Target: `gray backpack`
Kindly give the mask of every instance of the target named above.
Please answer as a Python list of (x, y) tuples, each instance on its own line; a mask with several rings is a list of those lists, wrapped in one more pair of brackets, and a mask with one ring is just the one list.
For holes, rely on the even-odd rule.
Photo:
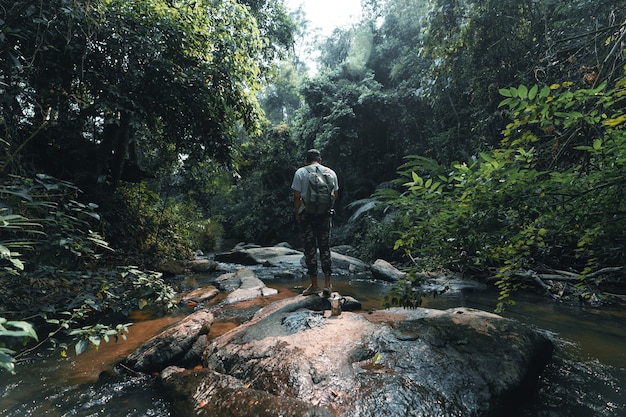
[(333, 204), (333, 199), (332, 195), (334, 188), (334, 179), (328, 170), (321, 168), (317, 165), (310, 165), (305, 167), (308, 172), (306, 180), (308, 184), (306, 195), (302, 196), (306, 212), (313, 214), (319, 214), (328, 213)]

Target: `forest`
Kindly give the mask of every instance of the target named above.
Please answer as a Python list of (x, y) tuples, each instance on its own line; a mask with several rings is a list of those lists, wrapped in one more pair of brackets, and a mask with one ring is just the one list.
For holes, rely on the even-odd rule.
[[(617, 0), (363, 0), (360, 20), (323, 38), (314, 38), (303, 10), (290, 12), (282, 0), (1, 0), (0, 17), (0, 367), (13, 372), (16, 360), (42, 347), (81, 353), (89, 346), (124, 336), (130, 310), (147, 306), (165, 311), (173, 306), (174, 290), (166, 275), (157, 272), (162, 264), (191, 258), (196, 251), (215, 252), (241, 242), (269, 245), (284, 241), (299, 246), (290, 183), (306, 149), (317, 148), (341, 181), (331, 244), (350, 246), (362, 260), (387, 259), (407, 270), (410, 278), (392, 289), (389, 303), (413, 306), (421, 295), (412, 290), (420, 271), (441, 269), (487, 281), (500, 291), (494, 309), (514, 301), (515, 293), (531, 285), (554, 293), (549, 282), (570, 282), (583, 299), (599, 303), (624, 299), (626, 248), (626, 1)], [(307, 57), (320, 53), (313, 72)]]

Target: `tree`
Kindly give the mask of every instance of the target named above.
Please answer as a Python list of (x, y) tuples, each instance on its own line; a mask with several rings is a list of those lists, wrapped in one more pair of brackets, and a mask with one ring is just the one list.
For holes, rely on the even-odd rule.
[(323, 72), (304, 86), (305, 105), (298, 130), (305, 145), (321, 146), (327, 161), (333, 160), (335, 167), (346, 166), (344, 190), (348, 190), (348, 201), (363, 199), (378, 187), (385, 187), (406, 154), (432, 158), (445, 167), (459, 160), (469, 165), (482, 152), (489, 152), (500, 142), (507, 115), (498, 105), (501, 99), (499, 89), (520, 83), (528, 85), (572, 80), (578, 87), (589, 87), (583, 79), (598, 79), (593, 68), (596, 62), (607, 62), (599, 71), (606, 71), (607, 79), (620, 67), (619, 41), (621, 32), (613, 17), (618, 11), (619, 1), (581, 2), (492, 1), (438, 0), (430, 2), (414, 0), (391, 0), (382, 2), (367, 2), (368, 13), (361, 23), (346, 31), (336, 31), (323, 45), (322, 64)]
[(284, 62), (277, 66), (277, 74), (271, 83), (265, 86), (259, 97), (260, 103), (270, 124), (274, 126), (284, 123), (291, 125), (293, 124), (296, 112), (302, 106), (302, 99), (297, 87), (305, 76), (297, 70), (298, 67), (289, 62)]
[(293, 175), (302, 159), (303, 152), (293, 139), (289, 128), (285, 123), (269, 129), (263, 136), (249, 141), (243, 145), (238, 164), (241, 177), (235, 182), (233, 191), (224, 209), (225, 221), (228, 237), (240, 239), (260, 244), (273, 244), (283, 241), (287, 241), (296, 234), (293, 207), (293, 195), (291, 189)]
[[(291, 25), (280, 2), (255, 2), (250, 9), (260, 17), (271, 10), (275, 20), (254, 20), (248, 8), (232, 0), (210, 1), (188, 0), (169, 2), (159, 0), (74, 2), (48, 0), (43, 2), (25, 1), (12, 2), (4, 11), (3, 45), (0, 55), (3, 85), (3, 131), (11, 154), (2, 170), (19, 169), (17, 156), (22, 156), (22, 166), (31, 161), (40, 170), (85, 184), (95, 184), (98, 179), (107, 178), (113, 186), (122, 178), (138, 180), (162, 172), (167, 174), (207, 160), (227, 161), (240, 126), (252, 133), (258, 133), (261, 119), (255, 94), (268, 68), (262, 63), (290, 41)], [(263, 34), (276, 38), (263, 38), (256, 24), (263, 22)]]
[[(609, 88), (606, 82), (593, 89), (572, 89), (572, 83), (502, 89), (501, 93), (505, 98), (500, 105), (513, 111), (513, 121), (508, 125), (500, 148), (479, 154), (478, 158), (469, 164), (457, 163), (447, 168), (423, 157), (412, 157), (400, 172), (405, 192), (386, 190), (378, 195), (396, 209), (398, 226), (402, 232), (395, 246), (407, 252), (418, 267), (444, 267), (464, 273), (496, 271), (501, 306), (530, 277), (541, 283), (541, 273), (551, 273), (565, 267), (583, 289), (583, 295), (591, 295), (595, 290), (591, 282), (584, 282), (585, 277), (612, 274), (623, 277), (624, 251), (624, 197), (626, 150), (626, 117), (623, 104), (626, 88), (626, 75)], [(567, 165), (546, 163), (559, 157), (543, 147), (545, 128), (563, 132), (558, 134), (572, 151)]]
[[(0, 13), (0, 161), (2, 205), (0, 209), (0, 333), (4, 336), (33, 336), (19, 314), (28, 315), (49, 336), (40, 341), (67, 348), (55, 336), (62, 333), (74, 338), (76, 353), (127, 332), (128, 324), (111, 325), (114, 317), (148, 305), (172, 308), (174, 291), (159, 273), (147, 273), (133, 267), (100, 269), (102, 253), (109, 245), (95, 230), (113, 232), (118, 241), (135, 242), (119, 249), (111, 262), (125, 262), (124, 256), (134, 256), (133, 264), (143, 263), (146, 254), (158, 259), (188, 254), (193, 233), (207, 235), (220, 228), (203, 219), (197, 204), (204, 196), (191, 201), (184, 195), (198, 196), (183, 187), (196, 185), (200, 175), (208, 174), (208, 183), (225, 173), (232, 177), (232, 162), (242, 134), (259, 135), (264, 120), (255, 94), (271, 73), (272, 59), (282, 56), (291, 44), (293, 26), (281, 0), (238, 2), (234, 0), (133, 0), (96, 0), (88, 2), (57, 0), (3, 2)], [(10, 368), (13, 346), (1, 344), (0, 366)], [(83, 202), (81, 188), (103, 203), (106, 209), (96, 212), (97, 205)], [(172, 192), (176, 195), (159, 195), (159, 191)]]
[[(74, 341), (76, 353), (80, 354), (91, 344), (98, 346), (100, 342), (124, 336), (130, 324), (110, 324), (121, 315), (128, 315), (130, 311), (149, 305), (167, 310), (173, 307), (174, 290), (158, 273), (144, 272), (135, 267), (101, 270), (97, 270), (97, 260), (111, 248), (94, 230), (98, 225), (100, 218), (95, 204), (84, 204), (77, 201), (80, 190), (70, 183), (41, 174), (31, 179), (17, 177), (3, 178), (0, 184), (0, 195), (3, 203), (0, 209), (0, 339), (0, 367), (13, 371), (14, 363), (12, 355), (23, 355), (45, 344), (65, 351), (70, 340)], [(39, 342), (34, 346), (26, 344), (32, 339)], [(35, 331), (35, 327), (40, 335), (47, 335), (39, 339)]]

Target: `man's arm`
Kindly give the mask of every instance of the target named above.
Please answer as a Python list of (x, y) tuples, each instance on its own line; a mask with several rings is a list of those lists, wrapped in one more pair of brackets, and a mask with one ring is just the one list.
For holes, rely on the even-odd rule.
[(301, 192), (299, 191), (294, 190), (294, 207), (296, 220), (299, 220), (299, 216), (301, 203)]

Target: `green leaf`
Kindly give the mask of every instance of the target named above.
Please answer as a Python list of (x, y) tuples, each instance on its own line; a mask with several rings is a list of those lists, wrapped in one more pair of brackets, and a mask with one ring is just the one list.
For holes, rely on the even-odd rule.
[(539, 97), (543, 99), (547, 98), (550, 95), (551, 91), (550, 87), (548, 86), (544, 86), (540, 92), (540, 93)]
[[(24, 321), (8, 321), (4, 318), (0, 318), (0, 336), (15, 337), (28, 337), (33, 339), (38, 340), (38, 337), (36, 333), (32, 324)], [(21, 330), (8, 330), (7, 327), (16, 328)]]
[(594, 150), (599, 151), (602, 147), (603, 142), (602, 139), (595, 139), (593, 143), (593, 148)]
[(82, 339), (78, 341), (75, 346), (75, 352), (77, 356), (80, 355), (86, 351), (89, 345), (89, 343), (87, 340), (83, 339)]
[(495, 160), (492, 156), (484, 152), (480, 152), (479, 156), (485, 161), (488, 162), (494, 162)]
[(100, 347), (101, 340), (100, 336), (96, 335), (90, 335), (89, 337), (89, 341), (94, 345), (98, 347), (99, 345)]
[(536, 85), (534, 85), (530, 90), (528, 93), (528, 99), (530, 100), (534, 100), (537, 95), (538, 91), (538, 86)]
[(413, 172), (411, 173), (414, 184), (419, 186), (423, 186), (424, 182), (423, 180), (417, 173)]
[(513, 97), (513, 95), (510, 89), (501, 88), (500, 90), (499, 88), (499, 92), (502, 96), (507, 97)]
[(9, 355), (14, 352), (10, 350), (5, 348), (0, 348), (0, 368), (2, 368), (6, 369), (9, 373), (14, 373), (15, 366), (13, 357)]
[(512, 109), (513, 108), (517, 107), (520, 103), (520, 102), (519, 98), (515, 97), (516, 98), (508, 98), (501, 101), (498, 106), (501, 107), (507, 106)]
[(524, 85), (520, 85), (518, 89), (518, 97), (522, 99), (523, 99), (527, 98), (528, 94), (528, 88)]

